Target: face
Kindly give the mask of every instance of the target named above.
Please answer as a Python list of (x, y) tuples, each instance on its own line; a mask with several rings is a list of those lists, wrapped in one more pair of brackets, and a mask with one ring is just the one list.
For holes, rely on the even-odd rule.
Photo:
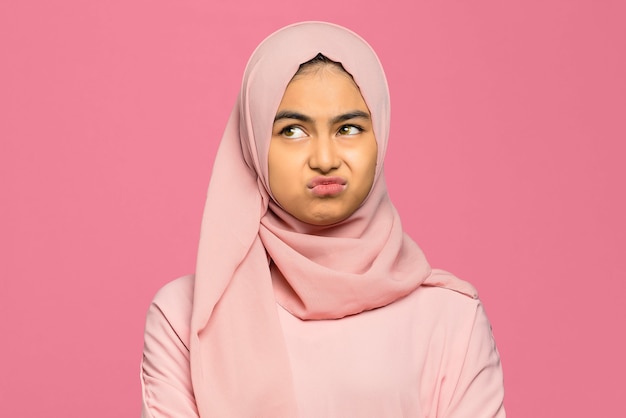
[(287, 87), (275, 117), (268, 159), (269, 183), (272, 194), (282, 208), (301, 221), (315, 225), (330, 225), (348, 218), (361, 204), (371, 189), (375, 174), (377, 154), (377, 143), (373, 132), (370, 112), (358, 88), (350, 76), (334, 66), (326, 65), (295, 76)]

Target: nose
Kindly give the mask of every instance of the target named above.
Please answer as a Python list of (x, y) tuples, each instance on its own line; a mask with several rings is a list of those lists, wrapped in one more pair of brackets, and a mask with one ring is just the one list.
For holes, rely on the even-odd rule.
[(309, 162), (309, 167), (322, 173), (327, 173), (339, 167), (341, 163), (341, 161), (337, 147), (337, 145), (331, 136), (324, 136), (322, 137), (318, 137), (314, 140), (310, 142), (311, 146)]

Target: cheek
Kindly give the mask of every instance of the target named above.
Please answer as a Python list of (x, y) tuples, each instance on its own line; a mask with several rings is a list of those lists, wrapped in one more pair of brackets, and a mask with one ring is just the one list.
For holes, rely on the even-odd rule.
[(364, 176), (364, 180), (370, 182), (370, 186), (374, 179), (376, 171), (377, 160), (378, 156), (378, 150), (377, 143), (373, 137), (367, 144), (365, 144), (358, 157), (360, 164), (360, 169)]
[(268, 177), (269, 187), (272, 195), (276, 196), (276, 192), (282, 190), (284, 186), (282, 183), (282, 179), (284, 179), (284, 175), (282, 172), (283, 167), (280, 163), (280, 158), (275, 151), (272, 153), (272, 147), (270, 147), (270, 151), (268, 155)]
[(362, 165), (363, 181), (363, 198), (367, 197), (370, 191), (374, 181), (376, 173), (378, 154), (378, 149), (375, 140), (373, 140), (373, 144), (371, 144), (363, 154), (362, 157), (363, 167)]
[(269, 187), (272, 194), (279, 201), (283, 195), (288, 194), (291, 189), (293, 189), (295, 181), (300, 177), (297, 171), (297, 156), (287, 149), (279, 144), (272, 142), (269, 149), (268, 156), (268, 177)]
[(353, 176), (352, 180), (355, 187), (355, 193), (352, 197), (352, 204), (357, 206), (361, 204), (371, 191), (376, 173), (377, 151), (376, 141), (372, 138), (371, 140), (364, 143), (358, 149), (354, 149), (350, 156), (351, 166)]
[(377, 161), (378, 157), (378, 148), (376, 140), (374, 139), (372, 144), (370, 145), (369, 149), (370, 167), (372, 171), (376, 170)]

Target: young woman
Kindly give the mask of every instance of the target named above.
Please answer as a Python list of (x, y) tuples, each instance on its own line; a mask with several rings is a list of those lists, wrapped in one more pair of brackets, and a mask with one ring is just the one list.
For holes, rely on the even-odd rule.
[(502, 373), (490, 326), (473, 287), (448, 273), (431, 269), (419, 247), (403, 232), (400, 219), (388, 197), (383, 172), (383, 160), (388, 139), (389, 99), (385, 75), (378, 59), (364, 40), (344, 28), (317, 21), (288, 26), (267, 38), (252, 55), (245, 71), (240, 96), (229, 120), (215, 162), (203, 218), (196, 273), (167, 284), (156, 296), (148, 312), (142, 370), (144, 417), (504, 417)]

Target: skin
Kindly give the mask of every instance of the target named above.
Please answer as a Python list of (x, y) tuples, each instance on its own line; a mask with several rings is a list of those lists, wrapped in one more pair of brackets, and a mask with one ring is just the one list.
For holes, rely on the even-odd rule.
[[(333, 65), (322, 65), (295, 76), (287, 87), (276, 114), (268, 156), (269, 183), (272, 194), (281, 207), (300, 221), (315, 225), (331, 225), (347, 218), (354, 213), (368, 195), (374, 180), (377, 155), (377, 143), (372, 127), (371, 114), (357, 86), (349, 75)], [(328, 186), (311, 187), (316, 183), (329, 178), (334, 179), (336, 184)]]

